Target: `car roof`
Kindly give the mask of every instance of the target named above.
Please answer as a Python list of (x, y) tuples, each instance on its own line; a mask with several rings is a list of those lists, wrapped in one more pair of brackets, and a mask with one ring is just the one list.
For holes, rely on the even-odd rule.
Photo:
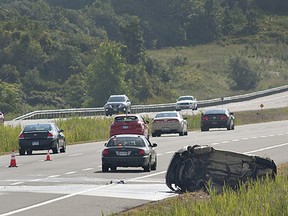
[(115, 135), (110, 138), (111, 139), (115, 137), (133, 137), (138, 138), (136, 137), (145, 138), (145, 136), (144, 135), (132, 134), (118, 134), (120, 135)]

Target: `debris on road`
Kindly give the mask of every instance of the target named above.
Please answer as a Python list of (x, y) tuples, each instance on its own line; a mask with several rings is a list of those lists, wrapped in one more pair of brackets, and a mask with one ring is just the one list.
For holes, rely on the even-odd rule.
[(202, 188), (207, 189), (209, 184), (220, 193), (224, 185), (230, 186), (236, 190), (240, 183), (245, 183), (249, 180), (254, 180), (268, 177), (275, 178), (277, 171), (277, 167), (272, 159), (238, 153), (229, 151), (217, 150), (210, 146), (206, 145), (201, 146), (196, 145), (183, 148), (174, 154), (170, 162), (166, 175), (166, 184), (171, 190), (179, 192), (194, 191)]

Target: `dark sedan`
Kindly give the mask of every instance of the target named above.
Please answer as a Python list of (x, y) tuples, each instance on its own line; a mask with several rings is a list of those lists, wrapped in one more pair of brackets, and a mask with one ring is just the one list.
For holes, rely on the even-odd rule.
[(32, 154), (33, 150), (48, 150), (52, 149), (53, 153), (56, 154), (60, 151), (61, 152), (65, 152), (66, 150), (66, 144), (65, 135), (63, 134), (63, 130), (61, 130), (53, 123), (40, 123), (38, 124), (29, 124), (24, 127), (19, 136), (19, 153), (20, 155), (24, 155), (27, 150), (27, 152), (28, 156)]
[(115, 171), (119, 167), (142, 167), (146, 173), (151, 171), (149, 170), (156, 170), (157, 164), (157, 155), (154, 149), (157, 145), (156, 143), (151, 144), (149, 140), (145, 136), (141, 135), (135, 135), (129, 134), (125, 135), (124, 134), (120, 135), (115, 135), (109, 139), (108, 143), (105, 143), (105, 147), (102, 153), (102, 171), (107, 173), (109, 169)]
[(207, 131), (211, 128), (227, 128), (227, 130), (234, 130), (234, 114), (229, 111), (228, 109), (224, 108), (221, 108), (217, 109), (208, 109), (202, 114), (201, 119), (201, 131)]

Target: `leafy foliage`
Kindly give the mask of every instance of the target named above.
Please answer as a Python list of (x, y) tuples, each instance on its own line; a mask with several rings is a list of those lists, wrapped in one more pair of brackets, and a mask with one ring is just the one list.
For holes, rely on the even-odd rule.
[[(0, 77), (1, 81), (0, 95), (7, 95), (8, 88), (17, 89), (9, 94), (14, 100), (1, 100), (0, 109), (19, 114), (40, 107), (65, 107), (102, 106), (111, 93), (125, 93), (133, 99), (134, 103), (143, 103), (169, 101), (187, 88), (181, 90), (180, 82), (187, 84), (189, 89), (197, 89), (201, 86), (198, 81), (202, 78), (200, 74), (207, 69), (200, 64), (187, 70), (191, 60), (184, 55), (173, 57), (168, 62), (163, 62), (148, 55), (147, 50), (175, 46), (188, 46), (216, 42), (226, 43), (227, 39), (242, 37), (234, 42), (238, 42), (242, 40), (263, 41), (275, 40), (279, 44), (287, 44), (286, 21), (278, 22), (278, 27), (285, 30), (278, 31), (273, 29), (268, 24), (276, 19), (267, 20), (260, 22), (264, 14), (286, 14), (287, 2), (283, 0), (275, 0), (272, 5), (266, 0), (164, 0), (159, 1), (149, 0), (136, 1), (132, 0), (82, 0), (39, 0), (35, 1), (23, 0), (1, 0), (0, 5)], [(240, 83), (235, 85), (236, 89), (249, 89), (257, 87), (258, 81), (257, 75), (247, 87)], [(228, 68), (228, 62), (222, 63)], [(281, 58), (285, 59), (284, 53)]]

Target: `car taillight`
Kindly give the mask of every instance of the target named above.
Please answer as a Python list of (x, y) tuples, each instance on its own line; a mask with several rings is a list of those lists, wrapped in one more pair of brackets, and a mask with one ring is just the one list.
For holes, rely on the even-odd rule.
[(144, 156), (145, 154), (145, 150), (141, 149), (140, 150), (139, 148), (138, 155)]
[(227, 120), (227, 116), (225, 115), (221, 115), (220, 118), (222, 120)]
[(104, 149), (102, 152), (103, 157), (104, 156), (109, 154), (109, 153), (108, 149)]
[(168, 119), (167, 122), (173, 122), (171, 123), (175, 122), (174, 123), (180, 122), (176, 119)]
[(50, 132), (48, 132), (47, 137), (48, 138), (53, 138), (53, 134)]
[(204, 121), (207, 121), (209, 119), (208, 116), (203, 116), (200, 118)]
[(165, 121), (163, 120), (154, 120), (153, 122), (157, 123), (161, 123)]
[(24, 133), (22, 133), (19, 135), (19, 139), (24, 139)]

